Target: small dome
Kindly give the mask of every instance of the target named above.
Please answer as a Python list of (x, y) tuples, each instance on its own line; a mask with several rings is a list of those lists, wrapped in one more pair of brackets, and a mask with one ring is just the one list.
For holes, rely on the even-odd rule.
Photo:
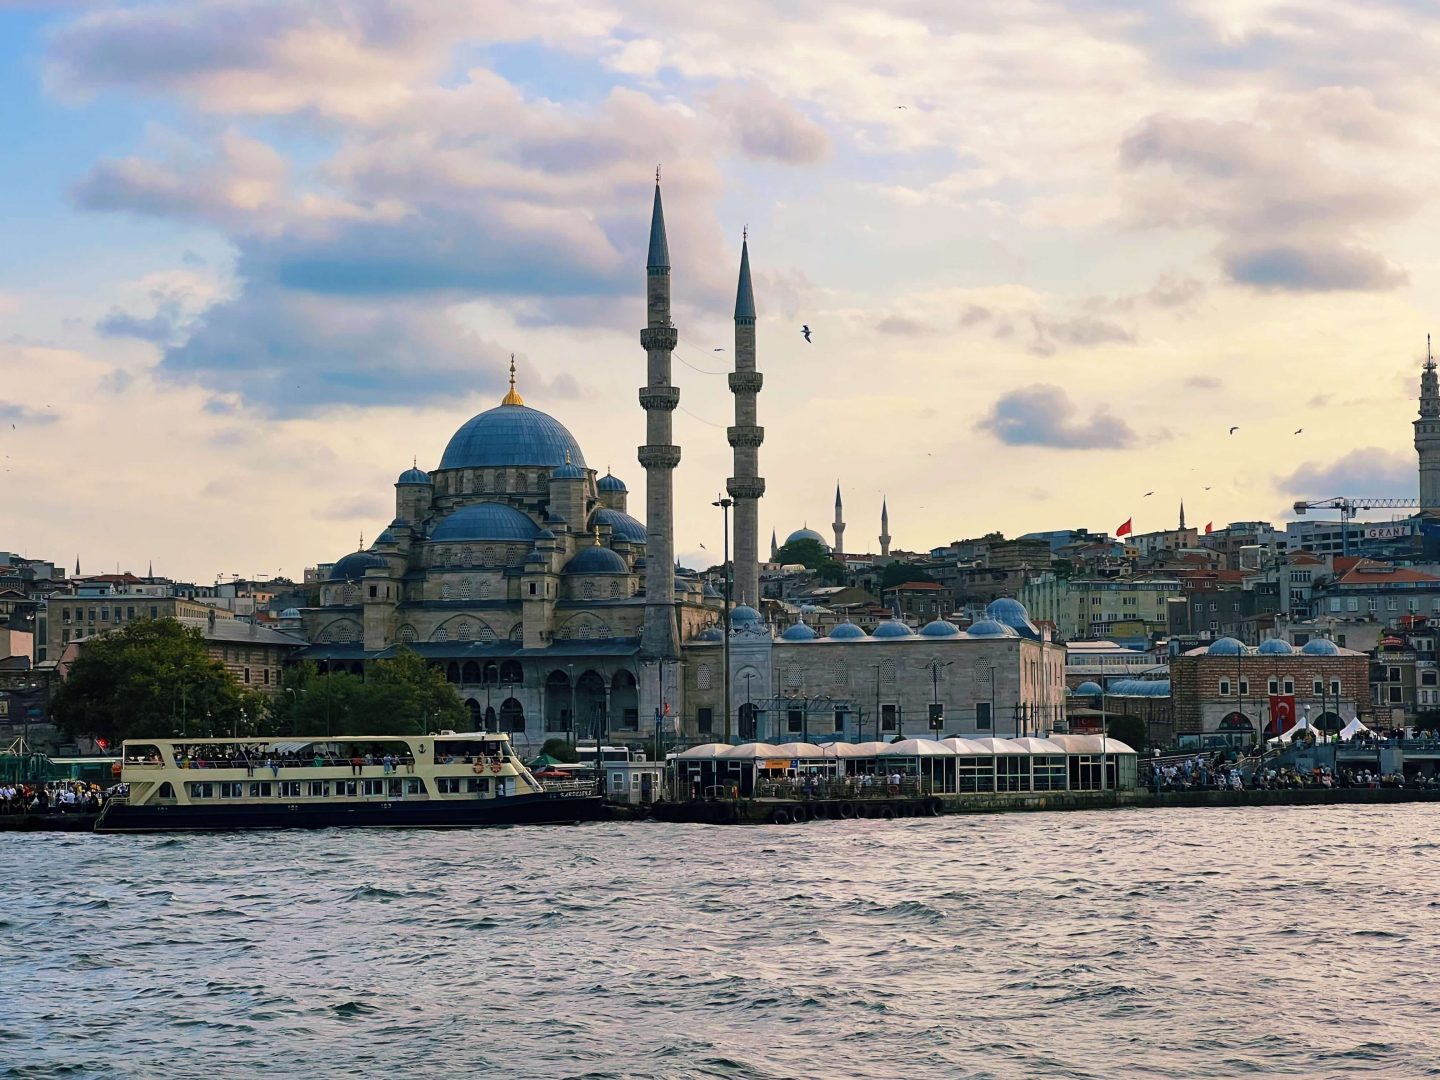
[(1039, 638), (1039, 631), (1031, 621), (1023, 604), (1013, 598), (1001, 597), (991, 602), (985, 610), (985, 616), (1015, 630), (1021, 637)]
[(1096, 682), (1091, 681), (1084, 681), (1074, 688), (1073, 695), (1082, 697), (1101, 696), (1104, 692), (1103, 688)]
[(703, 591), (703, 596), (708, 599), (723, 599), (723, 594), (707, 581), (704, 586)]
[(388, 565), (385, 559), (371, 552), (360, 552), (356, 551), (343, 557), (334, 564), (328, 580), (343, 580), (356, 581), (364, 577), (367, 569), (374, 567), (384, 567)]
[(835, 626), (828, 635), (831, 640), (857, 640), (864, 639), (869, 637), (861, 627), (847, 620)]
[(548, 528), (542, 528), (535, 538), (537, 540), (556, 540), (556, 534)]
[(598, 479), (597, 484), (597, 489), (601, 492), (627, 493), (628, 489), (622, 480), (612, 475), (607, 471), (606, 475)]
[(1247, 651), (1245, 645), (1237, 639), (1230, 637), (1222, 637), (1210, 644), (1206, 651), (1207, 655), (1216, 655), (1235, 656), (1244, 655)]
[(465, 506), (451, 513), (434, 528), (430, 537), (431, 541), (507, 541), (512, 540), (533, 541), (540, 530), (528, 516), (513, 507), (498, 503), (485, 502)]
[(288, 620), (293, 619), (300, 619), (302, 616), (298, 608), (290, 607), (283, 610), (279, 618)]
[(763, 621), (760, 613), (755, 609), (747, 605), (737, 605), (731, 612), (731, 626), (750, 625)]
[(1324, 638), (1314, 638), (1307, 642), (1300, 650), (1302, 654), (1314, 656), (1323, 656), (1338, 655), (1341, 650), (1331, 641)]
[(903, 622), (893, 618), (880, 623), (872, 634), (873, 639), (892, 639), (913, 636), (913, 631)]
[(826, 551), (830, 551), (830, 546), (823, 536), (814, 530), (804, 527), (793, 532), (787, 537), (784, 543), (787, 545), (802, 540), (812, 540), (818, 542)]
[(579, 574), (628, 573), (629, 569), (623, 557), (608, 548), (600, 546), (588, 546), (583, 548), (564, 566), (563, 574)]
[(966, 632), (970, 637), (991, 638), (1019, 636), (1015, 629), (990, 618), (983, 618), (974, 622), (967, 628)]
[(398, 539), (393, 528), (386, 526), (376, 538), (375, 545), (398, 543)]
[(418, 467), (413, 467), (400, 474), (396, 485), (422, 485), (429, 486), (431, 482), (430, 476), (423, 470), (418, 469)]
[(1260, 644), (1257, 650), (1257, 654), (1268, 655), (1291, 655), (1294, 651), (1290, 644), (1281, 638), (1270, 638)]
[(807, 624), (802, 621), (789, 626), (780, 636), (783, 641), (803, 641), (816, 639), (818, 635), (816, 631)]
[(947, 637), (958, 636), (960, 632), (958, 626), (944, 619), (936, 619), (923, 627), (919, 632), (921, 636), (932, 637)]
[(800, 613), (803, 615), (814, 615), (817, 611), (816, 605), (811, 604), (803, 604), (800, 608)]
[(646, 525), (630, 515), (620, 511), (602, 507), (592, 514), (590, 520), (592, 530), (595, 525), (609, 526), (614, 539), (619, 541), (643, 544), (647, 539)]
[(723, 642), (724, 638), (723, 630), (715, 626), (711, 626), (696, 636), (694, 640), (702, 642)]
[(552, 479), (573, 480), (577, 479), (583, 480), (586, 474), (584, 469), (570, 461), (567, 455), (566, 461), (552, 472)]

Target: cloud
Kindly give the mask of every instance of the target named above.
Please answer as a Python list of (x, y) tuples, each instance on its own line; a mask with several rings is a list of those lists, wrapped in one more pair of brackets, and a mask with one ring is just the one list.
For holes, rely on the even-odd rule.
[(906, 316), (898, 315), (890, 315), (881, 319), (876, 325), (876, 330), (882, 334), (901, 337), (921, 337), (933, 332), (932, 328), (920, 320)]
[(762, 84), (750, 83), (743, 86), (725, 87), (712, 92), (707, 99), (710, 108), (730, 136), (738, 151), (750, 159), (793, 165), (806, 165), (820, 163), (831, 155), (831, 141), (825, 130)]
[(317, 511), (318, 516), (330, 520), (377, 520), (382, 517), (388, 520), (393, 514), (393, 505), (386, 502), (378, 495), (366, 495), (340, 497), (330, 501)]
[(1132, 332), (1114, 322), (1090, 316), (1058, 317), (1035, 313), (1030, 317), (1034, 336), (1029, 348), (1033, 354), (1045, 356), (1052, 355), (1062, 346), (1088, 348), (1108, 344), (1131, 343), (1135, 340)]
[(1222, 265), (1232, 281), (1265, 289), (1315, 292), (1343, 290), (1381, 291), (1408, 284), (1408, 275), (1378, 253), (1347, 244), (1327, 244), (1322, 242), (1304, 246), (1281, 244), (1266, 247), (1223, 251)]
[(1389, 451), (1373, 446), (1353, 450), (1329, 463), (1305, 462), (1291, 474), (1277, 480), (1277, 488), (1292, 498), (1320, 499), (1336, 496), (1360, 497), (1413, 497), (1417, 491), (1418, 477), (1417, 460), (1413, 452)]
[(114, 309), (95, 323), (97, 332), (106, 337), (127, 337), (162, 345), (173, 343), (179, 338), (179, 322), (182, 314), (179, 301), (167, 301), (158, 307), (155, 313), (149, 316), (140, 316)]
[(1184, 380), (1184, 384), (1187, 388), (1201, 390), (1213, 390), (1220, 389), (1224, 384), (1218, 376), (1199, 374), (1188, 376)]
[(1037, 384), (1005, 393), (995, 402), (990, 414), (977, 425), (979, 429), (989, 431), (1005, 444), (1017, 446), (1040, 446), (1067, 449), (1111, 449), (1132, 446), (1136, 441), (1136, 435), (1126, 422), (1100, 409), (1087, 420), (1078, 420), (1076, 407), (1059, 386)]
[(23, 425), (48, 425), (60, 419), (52, 409), (46, 408), (38, 409), (16, 403), (0, 400), (0, 422), (13, 425), (17, 428)]

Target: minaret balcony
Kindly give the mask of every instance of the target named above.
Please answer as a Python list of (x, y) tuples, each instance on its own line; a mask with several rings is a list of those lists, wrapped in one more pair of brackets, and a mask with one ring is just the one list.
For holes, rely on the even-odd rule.
[(672, 352), (678, 343), (678, 330), (672, 326), (661, 326), (659, 327), (648, 327), (641, 330), (640, 339), (642, 347), (648, 351), (658, 349)]
[(760, 426), (750, 425), (727, 427), (727, 436), (731, 448), (758, 448), (764, 442), (764, 428)]
[(678, 467), (681, 457), (681, 450), (679, 446), (671, 445), (646, 445), (638, 448), (638, 462), (646, 469), (654, 468), (671, 469)]
[(758, 499), (764, 496), (766, 484), (765, 480), (761, 478), (743, 477), (730, 477), (727, 481), (727, 491), (732, 499)]
[(643, 409), (647, 411), (655, 410), (672, 411), (677, 408), (680, 395), (679, 389), (671, 386), (643, 387), (639, 391), (639, 401)]
[(763, 384), (763, 374), (753, 371), (739, 371), (728, 374), (729, 389), (733, 393), (757, 393), (761, 391)]

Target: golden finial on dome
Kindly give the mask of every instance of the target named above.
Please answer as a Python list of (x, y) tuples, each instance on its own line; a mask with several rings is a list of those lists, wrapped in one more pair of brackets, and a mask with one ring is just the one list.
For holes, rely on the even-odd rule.
[(598, 547), (601, 546), (601, 541), (599, 524), (597, 522), (594, 526), (594, 546)]
[(502, 400), (502, 405), (513, 405), (520, 406), (524, 405), (524, 399), (516, 389), (516, 366), (513, 352), (511, 355), (509, 385), (509, 390)]

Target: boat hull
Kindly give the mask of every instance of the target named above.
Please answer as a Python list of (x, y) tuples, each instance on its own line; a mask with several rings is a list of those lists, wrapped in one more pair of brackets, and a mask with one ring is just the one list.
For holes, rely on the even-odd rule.
[(290, 803), (281, 802), (190, 805), (133, 805), (122, 802), (109, 803), (95, 825), (96, 833), (134, 833), (342, 828), (472, 828), (538, 824), (571, 824), (605, 818), (604, 800), (598, 796), (549, 793), (480, 800), (438, 800)]

